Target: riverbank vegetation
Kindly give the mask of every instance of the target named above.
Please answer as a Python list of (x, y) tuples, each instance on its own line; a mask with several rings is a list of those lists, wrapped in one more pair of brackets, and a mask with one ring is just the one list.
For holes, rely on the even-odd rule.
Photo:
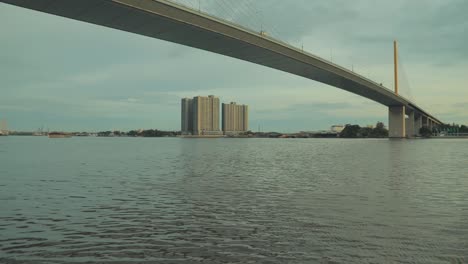
[(105, 131), (99, 132), (98, 131), (97, 136), (102, 137), (153, 137), (175, 137), (181, 135), (180, 131), (163, 131), (155, 129), (150, 129), (148, 130), (132, 130), (127, 132), (117, 131)]
[(346, 125), (344, 129), (340, 132), (339, 137), (344, 138), (384, 138), (388, 137), (388, 130), (387, 130), (382, 122), (377, 122), (376, 126), (374, 127), (361, 127), (358, 125), (349, 125), (351, 124)]

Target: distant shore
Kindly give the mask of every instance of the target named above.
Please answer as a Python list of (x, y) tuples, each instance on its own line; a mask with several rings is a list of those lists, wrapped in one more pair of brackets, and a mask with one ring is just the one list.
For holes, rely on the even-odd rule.
[[(173, 138), (196, 139), (214, 139), (218, 138), (229, 139), (240, 139), (238, 138), (247, 139), (262, 139), (260, 138), (267, 139), (352, 139), (393, 139), (386, 137), (356, 137), (350, 138), (334, 136), (335, 137), (322, 137), (318, 136), (314, 137), (299, 137), (286, 135), (278, 136), (249, 136), (241, 135), (237, 136), (215, 135), (188, 135), (166, 136), (109, 136), (87, 135), (88, 136), (80, 135), (74, 135), (70, 137), (77, 137), (81, 138), (85, 137), (96, 138)], [(447, 139), (468, 139), (468, 136), (433, 136), (431, 137), (417, 137), (405, 138), (408, 139)], [(47, 135), (35, 135), (28, 133), (17, 134), (4, 135), (1, 137), (47, 137)]]

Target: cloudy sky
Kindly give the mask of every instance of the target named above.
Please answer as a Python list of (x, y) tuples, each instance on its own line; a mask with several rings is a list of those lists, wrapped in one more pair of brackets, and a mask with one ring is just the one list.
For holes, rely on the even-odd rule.
[[(6, 119), (10, 130), (35, 130), (40, 127), (56, 130), (126, 130), (138, 128), (180, 129), (180, 98), (212, 94), (219, 96), (222, 102), (234, 101), (250, 105), (250, 128), (255, 131), (260, 127), (265, 131), (292, 131), (325, 129), (334, 124), (356, 123), (364, 125), (387, 120), (387, 108), (372, 101), (324, 84), (246, 62), (167, 42), (24, 9), (0, 3), (0, 119)], [(418, 0), (410, 1), (358, 0), (354, 1), (342, 0), (315, 1), (309, 0), (241, 0), (200, 0), (201, 9), (258, 30), (262, 29), (312, 53), (342, 65), (389, 87), (393, 87), (393, 38), (399, 41), (402, 66), (401, 93), (443, 121), (468, 124), (468, 0)], [(198, 8), (198, 0), (176, 0), (183, 3)]]

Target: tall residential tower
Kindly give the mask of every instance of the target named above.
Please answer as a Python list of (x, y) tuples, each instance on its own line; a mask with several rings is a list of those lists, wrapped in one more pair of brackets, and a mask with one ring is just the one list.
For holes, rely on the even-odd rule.
[(225, 135), (239, 134), (240, 132), (244, 132), (248, 131), (248, 105), (237, 105), (234, 101), (229, 104), (222, 104), (222, 129)]
[(220, 102), (218, 97), (211, 95), (207, 97), (201, 96), (197, 96), (191, 99), (186, 98), (182, 99), (182, 108), (181, 106), (182, 114), (181, 125), (182, 133), (186, 135), (221, 135), (220, 126), (219, 106)]
[(188, 135), (192, 134), (193, 128), (193, 99), (187, 98), (183, 98), (181, 104), (181, 131), (183, 135)]

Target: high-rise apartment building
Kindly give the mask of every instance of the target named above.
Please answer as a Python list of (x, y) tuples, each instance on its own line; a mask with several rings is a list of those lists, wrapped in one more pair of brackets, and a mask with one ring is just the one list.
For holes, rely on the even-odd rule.
[(243, 132), (248, 131), (248, 105), (237, 105), (234, 101), (229, 104), (222, 104), (222, 129), (224, 133), (228, 135), (231, 134), (238, 134), (239, 132)]
[(193, 128), (193, 99), (187, 98), (183, 98), (181, 104), (181, 131), (183, 135), (188, 135), (192, 134)]
[(219, 98), (212, 95), (207, 96), (209, 97), (198, 96), (193, 98), (193, 135), (217, 135), (222, 134), (220, 130), (219, 110), (220, 102)]
[(191, 99), (186, 98), (182, 99), (182, 114), (181, 125), (182, 133), (188, 135), (188, 134), (195, 135), (221, 135), (220, 126), (219, 122), (220, 122), (219, 110), (220, 103), (219, 98), (211, 95), (207, 97), (201, 96), (197, 96)]

